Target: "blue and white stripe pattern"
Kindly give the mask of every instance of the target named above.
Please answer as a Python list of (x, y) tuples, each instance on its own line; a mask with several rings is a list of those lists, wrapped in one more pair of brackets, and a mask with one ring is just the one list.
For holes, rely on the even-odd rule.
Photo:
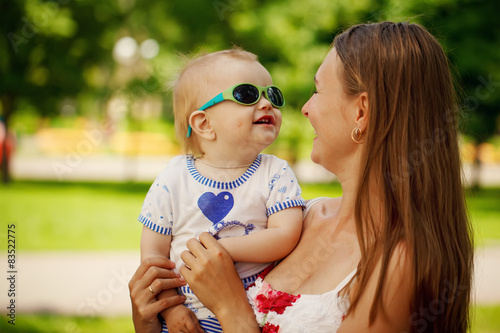
[[(199, 319), (200, 324), (205, 331), (210, 333), (215, 332), (223, 332), (218, 321), (215, 317), (210, 317), (212, 318)], [(258, 277), (260, 273), (251, 276), (246, 278), (241, 279), (246, 290), (251, 284), (252, 285)], [(178, 289), (182, 292), (180, 293), (187, 294), (192, 293), (191, 289), (187, 286), (183, 286)], [(164, 321), (162, 323), (162, 333), (168, 333), (168, 330)]]
[(289, 208), (300, 206), (304, 207), (306, 204), (304, 199), (294, 199), (296, 200), (291, 200), (284, 202), (278, 203), (272, 207), (267, 210), (267, 215), (269, 216), (279, 211)]
[(241, 279), (245, 288), (245, 289), (249, 287), (252, 283), (253, 284), (258, 277), (260, 273), (249, 277)]
[(237, 179), (233, 181), (229, 182), (223, 182), (212, 180), (201, 175), (197, 170), (194, 164), (195, 159), (191, 156), (188, 156), (187, 161), (187, 168), (192, 177), (197, 181), (202, 184), (209, 187), (217, 189), (232, 189), (236, 188), (240, 186), (252, 176), (257, 170), (261, 163), (262, 156), (259, 154), (258, 156), (244, 174)]
[[(203, 319), (199, 319), (199, 322), (205, 332), (212, 333), (223, 333), (222, 329), (217, 319), (218, 318), (213, 317), (211, 318)], [(169, 332), (166, 325), (164, 321), (162, 321), (162, 333), (167, 333)]]
[[(241, 279), (245, 289), (249, 287), (252, 283), (253, 284), (258, 277), (260, 273)], [(183, 286), (178, 288), (181, 293), (185, 295), (186, 294), (193, 294), (192, 290), (188, 287), (190, 286)]]
[(138, 218), (139, 219), (137, 220), (150, 229), (158, 233), (165, 235), (171, 235), (173, 229), (164, 227), (156, 224), (141, 214)]

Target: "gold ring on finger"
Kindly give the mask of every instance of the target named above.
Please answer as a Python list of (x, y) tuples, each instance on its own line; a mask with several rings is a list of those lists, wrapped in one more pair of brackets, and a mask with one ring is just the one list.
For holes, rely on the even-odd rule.
[(155, 296), (157, 295), (157, 292), (155, 291), (154, 290), (150, 284), (149, 287), (148, 286), (150, 292)]

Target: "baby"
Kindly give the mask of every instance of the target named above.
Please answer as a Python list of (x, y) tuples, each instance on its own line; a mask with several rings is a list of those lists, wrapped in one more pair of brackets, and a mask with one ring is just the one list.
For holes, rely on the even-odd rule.
[[(145, 199), (139, 219), (144, 224), (141, 241), (141, 260), (157, 256), (167, 257), (176, 263), (177, 269), (183, 265), (180, 255), (186, 249), (186, 242), (206, 231), (211, 233), (229, 253), (245, 286), (252, 284), (258, 274), (273, 262), (283, 258), (293, 250), (299, 239), (302, 227), (302, 208), (305, 204), (298, 182), (287, 162), (271, 155), (261, 154), (262, 150), (274, 142), (279, 133), (282, 117), (280, 109), (285, 103), (281, 90), (272, 84), (272, 77), (252, 53), (237, 49), (231, 49), (204, 55), (190, 61), (181, 72), (173, 87), (174, 113), (177, 136), (192, 155), (182, 155), (173, 158), (152, 185)], [(217, 319), (196, 297), (187, 286), (178, 291), (187, 297), (185, 303), (168, 309), (160, 314), (165, 320), (162, 331), (176, 332), (187, 331), (196, 324), (195, 316), (206, 332), (222, 332)], [(156, 297), (161, 298), (175, 291), (167, 289)], [(150, 286), (150, 292), (157, 294)]]

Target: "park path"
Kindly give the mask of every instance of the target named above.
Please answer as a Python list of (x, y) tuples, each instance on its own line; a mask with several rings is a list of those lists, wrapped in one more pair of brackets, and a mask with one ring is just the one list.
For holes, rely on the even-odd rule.
[[(128, 291), (128, 282), (139, 264), (139, 251), (119, 252), (18, 252), (16, 262), (15, 284), (16, 294), (15, 301), (17, 313), (44, 312), (71, 315), (106, 316), (130, 315), (130, 301)], [(125, 180), (152, 181), (167, 163), (169, 157), (155, 158), (121, 158), (105, 156), (88, 157), (80, 160), (68, 160), (68, 157), (53, 158), (25, 155), (14, 158), (12, 167), (14, 177), (24, 179), (36, 179), (92, 181), (107, 180), (121, 181)], [(500, 276), (500, 243), (479, 248), (476, 253), (474, 300), (480, 305), (500, 304), (500, 287), (498, 283)], [(294, 170), (301, 181), (312, 182), (332, 180), (332, 176), (321, 167), (310, 163), (302, 163), (295, 166)], [(10, 287), (6, 253), (1, 253), (0, 258), (0, 267), (6, 276), (0, 279), (0, 306), (4, 309), (12, 299), (7, 294)], [(500, 165), (490, 165), (485, 167), (481, 179), (482, 185), (500, 185)]]
[[(12, 161), (12, 175), (15, 179), (36, 180), (83, 181), (143, 181), (152, 182), (165, 167), (171, 156), (124, 156), (96, 155), (78, 159), (71, 155), (65, 156), (51, 157), (36, 155), (22, 154), (15, 155)], [(317, 164), (307, 160), (303, 160), (292, 166), (299, 181), (305, 183), (328, 182), (336, 179), (336, 177)], [(482, 186), (500, 186), (500, 164), (483, 164), (479, 180)], [(470, 165), (464, 165), (464, 179), (467, 183), (471, 173)]]
[[(128, 291), (128, 283), (139, 263), (139, 252), (128, 252), (42, 252), (30, 253), (20, 252), (17, 257), (16, 266), (16, 310), (18, 314), (36, 312), (54, 313), (68, 315), (105, 316), (130, 316), (130, 301)], [(474, 297), (475, 302), (481, 305), (500, 304), (500, 287), (497, 282), (500, 277), (500, 245), (479, 248), (476, 252), (476, 257)], [(10, 300), (5, 296), (9, 287), (7, 279), (3, 278), (0, 281), (0, 291), (2, 295), (0, 305), (4, 310)], [(0, 257), (1, 266), (5, 273), (7, 260), (5, 255)]]

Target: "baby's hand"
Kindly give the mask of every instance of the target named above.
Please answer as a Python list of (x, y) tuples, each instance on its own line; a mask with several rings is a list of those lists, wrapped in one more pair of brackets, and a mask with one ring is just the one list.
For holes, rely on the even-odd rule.
[(165, 320), (169, 333), (203, 333), (204, 331), (201, 327), (195, 314), (183, 305), (181, 304), (170, 308), (162, 312), (161, 314)]

